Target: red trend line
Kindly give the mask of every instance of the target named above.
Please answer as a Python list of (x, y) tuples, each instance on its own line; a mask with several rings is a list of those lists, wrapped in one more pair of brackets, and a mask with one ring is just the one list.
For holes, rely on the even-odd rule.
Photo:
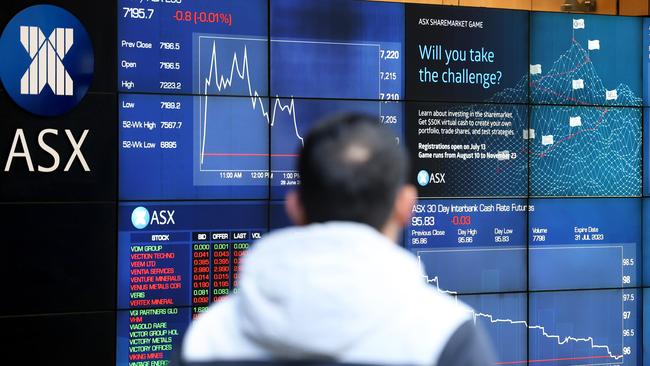
[[(495, 173), (497, 174), (501, 174), (502, 173), (514, 163), (514, 159), (508, 159), (506, 162), (501, 165), (496, 167), (495, 169)], [(523, 154), (528, 153), (524, 147), (522, 147), (519, 152)]]
[[(545, 79), (549, 77), (555, 77), (564, 75), (572, 73), (578, 70), (582, 67), (587, 64), (591, 61), (588, 54), (587, 55), (585, 51), (585, 58), (582, 64), (577, 65), (576, 67), (570, 70), (553, 74), (549, 74), (541, 77), (538, 81), (532, 81), (530, 84), (531, 88), (536, 86), (534, 84), (538, 83)], [(575, 45), (579, 46), (582, 50), (584, 53), (584, 49), (582, 49), (577, 41), (573, 37), (572, 41)]]
[[(580, 130), (557, 141), (550, 147), (545, 151), (540, 153), (536, 153), (528, 149), (522, 149), (522, 153), (526, 153), (529, 155), (535, 155), (541, 158), (545, 158), (548, 154), (554, 150), (556, 146), (577, 136), (583, 133), (595, 131), (599, 127), (603, 120), (606, 113), (608, 113), (608, 109), (597, 108), (602, 111), (602, 114), (597, 122), (593, 127), (585, 129)], [(512, 162), (510, 159), (504, 166), (498, 167), (496, 169), (496, 173), (499, 174), (503, 172)]]
[(591, 61), (589, 56), (573, 37), (572, 42), (576, 45), (585, 53), (585, 57), (583, 62), (572, 69), (567, 71), (542, 76), (539, 80), (530, 82), (530, 87), (539, 89), (548, 93), (551, 93), (564, 98), (569, 101), (582, 104), (587, 105), (588, 103), (583, 102), (575, 98), (569, 97), (565, 97), (553, 90), (536, 85), (545, 79), (551, 77), (556, 77), (564, 75), (573, 73), (577, 71), (581, 68), (586, 65)]
[[(573, 73), (577, 71), (584, 66), (591, 62), (589, 55), (580, 45), (575, 38), (572, 38), (572, 43), (579, 47), (581, 51), (585, 54), (583, 62), (577, 65), (572, 69), (567, 71), (542, 76), (539, 80), (530, 82), (529, 87), (539, 89), (547, 93), (554, 94), (559, 97), (561, 97), (570, 102), (583, 105), (588, 105), (590, 104), (572, 97), (562, 95), (554, 90), (537, 85), (539, 83), (545, 79), (551, 77), (557, 77)], [(535, 153), (529, 150), (527, 151), (523, 149), (522, 150), (530, 155), (534, 154), (542, 158), (546, 157), (556, 146), (562, 142), (569, 140), (584, 132), (590, 132), (596, 130), (602, 122), (605, 115), (608, 111), (606, 108), (598, 107), (593, 107), (596, 109), (603, 112), (599, 120), (595, 126), (591, 128), (581, 130), (560, 140), (552, 145), (554, 146), (541, 153)], [(512, 162), (511, 160), (503, 166), (496, 168), (496, 173), (499, 174), (503, 172)]]
[(534, 153), (529, 150), (529, 154), (533, 154), (539, 156), (537, 157), (543, 158), (547, 156), (557, 146), (563, 142), (567, 141), (583, 133), (587, 132), (591, 132), (596, 130), (602, 122), (606, 113), (608, 113), (608, 109), (604, 109), (602, 114), (596, 124), (592, 128), (583, 129), (563, 138), (559, 140), (550, 147), (545, 151), (541, 153)]
[(504, 362), (496, 362), (497, 365), (511, 365), (515, 364), (536, 363), (542, 363), (558, 361), (573, 361), (577, 360), (598, 359), (610, 358), (621, 357), (619, 356), (586, 356), (584, 357), (560, 358), (547, 359), (531, 360), (518, 361)]
[[(574, 102), (580, 104), (589, 106), (590, 104), (579, 100), (575, 98), (566, 96), (563, 96), (559, 93), (551, 89), (546, 88), (539, 86), (532, 86), (535, 88), (539, 89), (548, 93), (551, 93), (564, 98), (565, 100)], [(593, 107), (596, 109), (603, 110), (603, 108), (601, 107)]]
[[(572, 97), (564, 96), (553, 90), (536, 85), (536, 84), (549, 77), (556, 77), (572, 73), (578, 70), (590, 62), (589, 56), (585, 51), (585, 58), (583, 62), (572, 69), (567, 71), (554, 74), (549, 74), (544, 76), (537, 81), (532, 81), (530, 84), (531, 87), (539, 89), (548, 93), (551, 93), (564, 98), (568, 101), (580, 104), (587, 105), (589, 104)], [(608, 111), (608, 109), (600, 107), (596, 107), (594, 108), (603, 112), (600, 118), (594, 127), (586, 129), (583, 129), (563, 138), (555, 143), (545, 151), (541, 153), (534, 153), (529, 150), (528, 154), (534, 154), (542, 158), (546, 157), (556, 146), (565, 141), (567, 141), (582, 133), (596, 130), (602, 122), (605, 115)], [(584, 50), (573, 37), (572, 42), (579, 47), (584, 53)]]
[(204, 156), (211, 156), (230, 157), (234, 156), (243, 157), (269, 157), (267, 156), (276, 157), (297, 157), (300, 155), (298, 154), (278, 154), (256, 153), (203, 153)]

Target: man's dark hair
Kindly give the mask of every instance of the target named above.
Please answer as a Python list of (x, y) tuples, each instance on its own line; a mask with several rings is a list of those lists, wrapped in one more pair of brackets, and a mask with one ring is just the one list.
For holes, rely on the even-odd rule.
[(408, 160), (406, 154), (397, 141), (395, 135), (375, 117), (361, 114), (341, 114), (318, 123), (306, 137), (299, 161), (299, 171), (301, 179), (301, 186), (299, 192), (307, 221), (311, 223), (333, 221), (350, 221), (364, 223), (380, 230), (387, 221), (392, 211), (397, 191), (405, 182), (408, 169)]

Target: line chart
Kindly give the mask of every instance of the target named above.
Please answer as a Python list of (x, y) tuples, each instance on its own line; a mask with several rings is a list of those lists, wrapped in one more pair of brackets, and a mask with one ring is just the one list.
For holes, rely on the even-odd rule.
[[(529, 362), (543, 362), (548, 363), (556, 361), (566, 361), (596, 359), (607, 359), (615, 361), (615, 363), (622, 364), (627, 351), (623, 349), (625, 343), (620, 343), (620, 351), (609, 345), (597, 340), (592, 336), (579, 336), (559, 334), (548, 327), (528, 320), (523, 320), (497, 316), (491, 313), (478, 310), (472, 310), (471, 313), (472, 318), (475, 323), (482, 320), (492, 325), (503, 324), (519, 326), (523, 327), (531, 332), (531, 336), (537, 335), (553, 341), (559, 346), (563, 346), (572, 343), (584, 343), (593, 350), (603, 351), (606, 355), (591, 355), (587, 356), (535, 359), (520, 361), (511, 361), (497, 362), (497, 364), (523, 364)], [(435, 275), (431, 277), (425, 273), (424, 278), (427, 283), (435, 287), (437, 291), (451, 296), (458, 301), (463, 301), (463, 296), (459, 295), (457, 291), (446, 289), (441, 285), (441, 281), (439, 277)], [(624, 290), (613, 290), (622, 295), (618, 297), (622, 310), (624, 307)], [(549, 296), (548, 293), (538, 293), (531, 296)], [(625, 317), (625, 311), (622, 311), (621, 318)], [(620, 329), (621, 338), (625, 329)], [(566, 311), (566, 309), (553, 309), (559, 311)], [(545, 350), (540, 349), (538, 352), (543, 353)], [(622, 342), (620, 337), (617, 342)], [(502, 348), (497, 343), (497, 348)], [(421, 261), (419, 254), (417, 259)]]
[[(382, 116), (396, 125), (395, 130), (400, 131), (401, 106), (379, 101), (382, 92), (380, 44), (372, 43), (271, 39), (271, 53), (276, 58), (292, 59), (291, 54), (302, 51), (320, 54), (351, 52), (361, 56), (350, 60), (353, 65), (360, 58), (362, 65), (354, 65), (340, 73), (359, 74), (358, 69), (366, 69), (362, 85), (355, 92), (357, 98), (371, 98), (377, 101), (304, 99), (304, 91), (307, 86), (316, 93), (307, 97), (334, 97), (333, 91), (318, 89), (313, 80), (302, 81), (303, 85), (285, 75), (278, 76), (271, 84), (275, 91), (273, 97), (268, 97), (268, 40), (264, 38), (224, 36), (218, 35), (197, 35), (195, 42), (195, 92), (200, 94), (195, 110), (195, 184), (222, 184), (219, 178), (230, 175), (236, 176), (247, 172), (254, 175), (270, 178), (275, 193), (275, 186), (294, 185), (299, 181), (295, 168), (297, 154), (304, 141), (304, 135), (315, 121), (330, 113), (352, 110)], [(299, 75), (300, 65), (293, 61), (293, 73)], [(273, 75), (282, 74), (282, 70), (275, 67)], [(371, 76), (375, 79), (371, 84), (365, 81)], [(336, 90), (340, 92), (341, 86), (329, 85)], [(283, 196), (281, 188), (276, 194)]]
[[(292, 97), (288, 104), (283, 104), (280, 98), (275, 99), (271, 110), (264, 105), (268, 103), (251, 84), (250, 67), (248, 55), (248, 45), (244, 43), (242, 60), (240, 61), (236, 52), (233, 53), (230, 71), (225, 73), (221, 73), (217, 59), (217, 39), (256, 42), (262, 42), (265, 49), (267, 41), (264, 39), (209, 36), (199, 36), (199, 42), (205, 38), (212, 39), (208, 76), (201, 83), (203, 87), (200, 108), (200, 168), (203, 172), (204, 160), (206, 156), (214, 156), (218, 157), (237, 156), (268, 157), (269, 153), (242, 153), (206, 152), (206, 137), (208, 133), (209, 95), (215, 94), (233, 86), (233, 81), (237, 78), (245, 83), (250, 100), (251, 107), (254, 111), (258, 109), (261, 116), (269, 126), (273, 128), (278, 110), (291, 116), (295, 136), (302, 145), (304, 139), (299, 132), (296, 117), (295, 102)], [(280, 154), (277, 156), (296, 156), (291, 154)], [(201, 45), (199, 45), (199, 60), (201, 57)], [(249, 126), (254, 128), (258, 128), (261, 126)], [(198, 74), (202, 76), (200, 68)], [(210, 87), (216, 88), (213, 92)]]
[(485, 326), (498, 351), (500, 364), (553, 363), (559, 365), (575, 364), (570, 361), (581, 360), (589, 364), (606, 359), (610, 363), (634, 364), (640, 349), (637, 338), (632, 338), (639, 327), (640, 302), (636, 302), (640, 273), (639, 269), (641, 221), (638, 215), (640, 204), (636, 199), (544, 199), (527, 200), (506, 199), (418, 200), (406, 236), (405, 245), (417, 258), (423, 273), (424, 280), (438, 291), (468, 304), (474, 309), (471, 314), (473, 320)]

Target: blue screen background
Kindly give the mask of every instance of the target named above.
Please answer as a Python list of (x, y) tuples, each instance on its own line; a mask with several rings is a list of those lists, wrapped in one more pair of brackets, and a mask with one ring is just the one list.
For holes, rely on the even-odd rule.
[[(501, 364), (588, 365), (610, 363), (635, 365), (642, 361), (642, 303), (650, 273), (643, 265), (647, 250), (650, 205), (640, 197), (647, 189), (647, 168), (642, 180), (642, 157), (648, 163), (648, 143), (642, 154), (643, 90), (648, 84), (635, 60), (645, 59), (642, 38), (648, 43), (640, 18), (520, 12), (341, 0), (312, 1), (290, 0), (225, 1), (208, 4), (188, 0), (179, 5), (159, 6), (150, 21), (123, 18), (124, 0), (118, 6), (119, 193), (117, 363), (126, 366), (132, 356), (146, 351), (133, 347), (132, 325), (139, 309), (171, 309), (163, 315), (143, 315), (148, 322), (165, 322), (175, 345), (197, 310), (190, 290), (194, 268), (191, 231), (264, 232), (292, 225), (284, 210), (283, 197), (301, 182), (295, 167), (303, 139), (318, 120), (335, 112), (352, 111), (378, 116), (395, 134), (396, 142), (410, 149), (418, 143), (485, 144), (489, 152), (509, 151), (512, 160), (455, 160), (416, 169), (447, 171), (448, 185), (421, 187), (413, 215), (398, 242), (419, 259), (424, 269), (422, 279), (437, 290), (473, 308), (471, 316), (488, 334)], [(461, 86), (415, 90), (409, 82), (419, 68), (408, 60), (413, 43), (442, 40), (447, 48), (487, 47), (498, 52), (498, 67), (504, 71), (503, 84), (488, 91)], [(163, 244), (175, 257), (160, 264), (173, 264), (187, 286), (159, 291), (174, 302), (168, 305), (132, 305), (130, 246), (157, 233), (171, 234), (172, 240)], [(446, 136), (438, 141), (429, 136), (409, 137), (418, 127), (417, 109), (434, 107), (454, 111), (513, 112), (513, 136)], [(413, 31), (413, 14), (430, 17), (482, 20), (491, 27), (466, 33), (451, 28), (432, 33)], [(130, 217), (138, 205), (150, 210), (175, 210), (177, 222), (172, 226), (135, 229)], [(177, 10), (192, 13), (206, 11), (232, 14), (232, 25), (175, 21)], [(153, 49), (130, 48), (122, 42), (140, 39), (152, 43)], [(584, 19), (585, 29), (572, 29), (574, 17)], [(573, 90), (572, 81), (582, 78), (585, 88)], [(541, 64), (541, 74), (528, 72), (529, 65)], [(588, 50), (589, 41), (599, 40), (600, 50)], [(569, 119), (580, 115), (581, 125), (570, 126)], [(616, 99), (606, 99), (606, 91), (616, 89)], [(137, 63), (137, 67), (123, 67), (121, 60)], [(450, 208), (477, 206), (469, 212)], [(553, 135), (551, 145), (541, 138)]]

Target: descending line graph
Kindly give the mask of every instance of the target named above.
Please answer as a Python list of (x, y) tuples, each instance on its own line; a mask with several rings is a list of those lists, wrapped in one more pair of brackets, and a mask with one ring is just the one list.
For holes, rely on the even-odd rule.
[[(313, 123), (327, 114), (342, 110), (352, 110), (382, 116), (382, 108), (390, 112), (397, 108), (380, 101), (382, 83), (378, 73), (381, 68), (380, 45), (376, 43), (330, 42), (272, 39), (260, 38), (211, 35), (197, 35), (195, 41), (194, 92), (200, 95), (195, 102), (195, 184), (224, 184), (220, 178), (227, 176), (240, 176), (244, 173), (271, 178), (273, 186), (285, 183), (272, 173), (288, 173), (290, 177), (294, 171), (297, 154), (304, 141), (304, 135)], [(333, 61), (324, 57), (318, 65), (342, 68), (333, 82), (345, 83), (363, 81), (351, 97), (375, 99), (368, 101), (308, 99), (304, 98), (335, 98), (346, 89), (331, 84), (326, 88), (316, 83), (317, 78), (300, 72), (300, 66), (292, 55), (299, 51), (310, 52), (324, 55), (333, 54)], [(268, 53), (270, 44), (276, 59), (288, 59), (294, 71), (302, 80), (293, 75), (289, 77), (274, 69), (272, 84), (277, 91), (269, 98)], [(360, 57), (344, 58), (351, 66), (347, 67), (336, 61), (339, 53), (349, 53)], [(304, 95), (306, 89), (315, 90), (313, 95)], [(365, 75), (360, 79), (358, 70), (366, 70)], [(399, 124), (399, 110), (393, 122)], [(318, 70), (308, 70), (313, 74)], [(366, 82), (372, 77), (374, 82)]]
[[(203, 86), (201, 108), (201, 123), (200, 134), (201, 138), (200, 163), (202, 170), (205, 156), (268, 156), (268, 153), (213, 153), (205, 151), (208, 122), (209, 106), (208, 99), (210, 94), (218, 93), (232, 87), (235, 76), (246, 84), (252, 110), (259, 108), (259, 112), (269, 126), (273, 128), (278, 110), (291, 116), (295, 136), (301, 144), (305, 141), (299, 132), (296, 117), (295, 101), (292, 97), (288, 104), (283, 104), (280, 99), (276, 97), (271, 112), (266, 108), (264, 99), (260, 95), (258, 90), (254, 90), (251, 83), (250, 69), (248, 55), (248, 46), (244, 45), (242, 61), (238, 59), (237, 53), (233, 53), (232, 63), (229, 73), (220, 73), (219, 64), (217, 60), (217, 45), (214, 39), (212, 45), (208, 75), (202, 82)], [(216, 37), (209, 38), (262, 42), (266, 43), (266, 40), (250, 38)], [(276, 156), (290, 157), (296, 154), (276, 154)], [(211, 87), (216, 88), (214, 93), (212, 93)], [(201, 35), (200, 39), (206, 37)], [(199, 48), (199, 59), (201, 52)]]
[[(620, 359), (623, 355), (614, 355), (608, 347), (610, 346), (594, 344), (593, 337), (582, 338), (578, 338), (570, 336), (561, 336), (548, 333), (545, 327), (537, 325), (530, 325), (528, 321), (522, 320), (516, 320), (505, 318), (501, 318), (497, 317), (492, 314), (472, 310), (471, 315), (475, 324), (480, 319), (485, 319), (492, 324), (504, 323), (512, 325), (520, 325), (528, 329), (535, 329), (540, 330), (542, 335), (548, 338), (555, 339), (559, 346), (571, 341), (578, 342), (589, 342), (592, 348), (602, 348), (606, 350), (608, 354), (607, 356), (591, 356), (576, 358), (564, 358), (540, 360), (511, 361), (501, 362), (495, 364), (517, 364), (531, 362), (547, 362), (559, 360), (571, 360), (597, 358), (607, 358)], [(425, 274), (424, 277), (427, 283), (435, 287), (437, 291), (451, 296), (458, 302), (458, 292), (444, 289), (441, 285), (439, 277), (435, 276), (431, 278)], [(418, 260), (422, 261), (419, 255)]]
[[(471, 315), (474, 322), (483, 321), (489, 326), (515, 326), (509, 331), (516, 331), (517, 326), (529, 333), (531, 345), (531, 356), (524, 360), (508, 359), (513, 357), (511, 348), (500, 344), (498, 338), (507, 339), (512, 342), (511, 336), (503, 337), (492, 337), (497, 343), (501, 364), (553, 363), (565, 365), (563, 362), (582, 360), (609, 360), (608, 364), (622, 364), (631, 356), (631, 350), (622, 338), (625, 331), (626, 313), (625, 290), (608, 290), (609, 294), (603, 295), (594, 290), (579, 292), (578, 297), (583, 296), (592, 302), (596, 299), (607, 303), (607, 307), (621, 311), (621, 318), (618, 323), (611, 321), (611, 329), (600, 330), (598, 336), (590, 335), (584, 328), (595, 328), (588, 323), (598, 324), (597, 319), (586, 319), (576, 316), (576, 324), (565, 328), (565, 332), (558, 331), (557, 327), (562, 328), (561, 317), (574, 317), (571, 308), (565, 308), (570, 305), (580, 308), (580, 300), (562, 298), (574, 296), (563, 293), (531, 293), (531, 315), (536, 318), (545, 319), (543, 315), (535, 315), (535, 313), (545, 313), (544, 302), (550, 302), (549, 298), (557, 297), (564, 306), (546, 306), (554, 312), (546, 320), (553, 321), (552, 325), (530, 319), (524, 314), (498, 315), (491, 311), (486, 311), (483, 307), (489, 306), (477, 300), (481, 296), (497, 296), (495, 295), (462, 295), (459, 291), (446, 288), (439, 274), (425, 272), (423, 276), (426, 282), (440, 292), (453, 297), (457, 301), (464, 301), (473, 307)], [(425, 268), (423, 255), (436, 254), (440, 251), (421, 250), (416, 252), (420, 265)], [(485, 251), (486, 249), (461, 249), (462, 252)], [(499, 248), (505, 251), (519, 251), (523, 248)], [(612, 247), (585, 247), (580, 249), (608, 249)], [(532, 257), (537, 250), (549, 249), (550, 248), (530, 248)], [(620, 252), (620, 267), (622, 272), (622, 246)], [(560, 348), (569, 346), (573, 349), (566, 351)], [(552, 249), (562, 250), (564, 247), (553, 247)], [(488, 333), (492, 333), (494, 329), (488, 328)], [(573, 250), (580, 247), (565, 247)], [(566, 313), (571, 315), (558, 315), (558, 313)], [(596, 354), (588, 354), (589, 349)], [(492, 309), (499, 308), (491, 304)], [(619, 329), (613, 329), (618, 325)], [(578, 334), (582, 330), (583, 334)]]
[[(474, 310), (471, 313), (475, 324), (478, 319), (484, 319), (488, 321), (492, 324), (503, 323), (514, 325), (520, 325), (529, 329), (539, 330), (541, 335), (547, 338), (555, 340), (558, 345), (563, 345), (569, 342), (587, 342), (592, 349), (602, 349), (607, 352), (607, 356), (592, 356), (582, 357), (579, 359), (598, 358), (610, 358), (616, 360), (622, 360), (624, 355), (612, 352), (609, 346), (595, 343), (594, 337), (585, 337), (563, 336), (550, 333), (544, 326), (531, 324), (527, 321), (495, 317), (494, 315)], [(425, 274), (424, 277), (427, 283), (433, 285), (437, 291), (453, 296), (458, 302), (458, 292), (444, 289), (440, 284), (440, 280), (437, 275), (431, 278)], [(510, 362), (499, 362), (496, 364), (503, 364), (526, 363), (527, 361), (514, 361)], [(537, 362), (542, 362), (542, 360), (537, 360)]]
[[(447, 290), (449, 294), (477, 293), (490, 292), (517, 292), (526, 290), (526, 249), (523, 243), (518, 243), (517, 238), (512, 238), (513, 242), (507, 247), (456, 248), (447, 246), (453, 243), (439, 243), (443, 247), (432, 249), (419, 249), (415, 252), (424, 268), (435, 268), (438, 272), (426, 281), (429, 283), (439, 285), (440, 278), (447, 278), (446, 287), (455, 289), (453, 291)], [(476, 228), (478, 232), (485, 228)], [(477, 244), (480, 239), (476, 238)], [(448, 265), (453, 262), (453, 266)]]

